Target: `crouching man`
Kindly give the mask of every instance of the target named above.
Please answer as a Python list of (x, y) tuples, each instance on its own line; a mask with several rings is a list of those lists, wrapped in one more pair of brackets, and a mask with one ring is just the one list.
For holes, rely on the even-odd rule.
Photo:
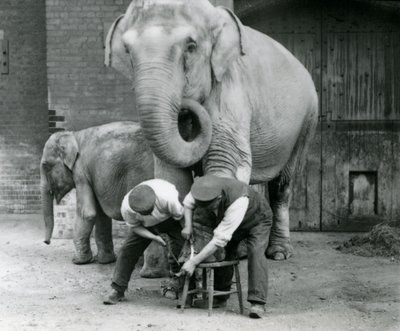
[[(185, 226), (182, 232), (183, 237), (188, 238), (192, 235), (192, 220), (193, 210), (197, 207), (205, 208), (215, 213), (217, 220), (213, 238), (196, 256), (186, 261), (180, 272), (192, 275), (197, 265), (214, 253), (220, 247), (226, 247), (226, 260), (234, 260), (239, 243), (242, 239), (247, 239), (248, 267), (248, 300), (251, 305), (249, 317), (254, 318), (260, 318), (265, 310), (265, 306), (268, 287), (267, 261), (264, 253), (267, 249), (272, 221), (272, 213), (266, 199), (248, 185), (235, 179), (207, 175), (194, 182), (190, 192), (184, 199), (184, 206)], [(229, 291), (232, 283), (233, 267), (215, 269), (215, 290)], [(225, 306), (228, 297), (220, 296), (214, 299), (217, 307)]]
[[(166, 233), (171, 239), (171, 250), (174, 255), (178, 257), (182, 248), (184, 240), (181, 235), (182, 228), (179, 221), (183, 218), (184, 209), (179, 201), (177, 188), (174, 185), (164, 180), (158, 179), (154, 179), (145, 181), (135, 187), (124, 197), (121, 208), (122, 217), (129, 227), (129, 233), (118, 255), (111, 286), (113, 291), (104, 299), (103, 304), (115, 304), (125, 299), (124, 292), (126, 291), (132, 273), (138, 260), (153, 239), (165, 247), (167, 245), (160, 235), (160, 233)], [(178, 263), (170, 261), (172, 272), (177, 273), (180, 267)]]

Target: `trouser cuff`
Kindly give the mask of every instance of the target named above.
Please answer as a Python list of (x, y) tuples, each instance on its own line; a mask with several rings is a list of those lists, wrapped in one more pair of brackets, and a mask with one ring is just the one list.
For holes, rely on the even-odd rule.
[(261, 299), (256, 297), (250, 296), (249, 296), (247, 300), (250, 303), (255, 304), (264, 305), (266, 304), (266, 300)]

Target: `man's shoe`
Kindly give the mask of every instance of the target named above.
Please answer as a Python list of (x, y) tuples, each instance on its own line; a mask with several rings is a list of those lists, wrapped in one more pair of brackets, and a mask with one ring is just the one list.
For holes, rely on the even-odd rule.
[(257, 319), (262, 318), (262, 316), (265, 311), (265, 305), (263, 304), (251, 304), (251, 306), (249, 312), (249, 317), (252, 318)]
[(113, 305), (125, 300), (124, 292), (119, 292), (115, 290), (112, 290), (111, 294), (110, 294), (104, 299), (103, 304), (108, 305)]

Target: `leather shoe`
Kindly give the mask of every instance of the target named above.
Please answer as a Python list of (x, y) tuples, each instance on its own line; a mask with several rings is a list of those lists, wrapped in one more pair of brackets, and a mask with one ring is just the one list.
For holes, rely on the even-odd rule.
[(108, 305), (113, 305), (117, 304), (117, 303), (125, 300), (124, 292), (119, 292), (115, 290), (111, 290), (113, 291), (104, 299), (103, 304)]
[(262, 316), (265, 311), (265, 305), (263, 304), (251, 304), (251, 306), (249, 310), (249, 317), (252, 318), (257, 319), (262, 318)]

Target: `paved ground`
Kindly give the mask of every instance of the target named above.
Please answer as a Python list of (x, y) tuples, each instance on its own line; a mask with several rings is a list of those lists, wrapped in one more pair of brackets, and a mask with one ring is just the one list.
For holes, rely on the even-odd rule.
[[(201, 331), (216, 330), (364, 330), (400, 330), (399, 263), (386, 258), (367, 258), (343, 254), (333, 249), (341, 242), (349, 238), (351, 234), (337, 233), (293, 233), (292, 237), (296, 255), (286, 262), (270, 262), (270, 287), (267, 312), (263, 320), (253, 320), (238, 314), (237, 298), (232, 298), (226, 311), (216, 309), (213, 316), (207, 317), (206, 311), (198, 309), (186, 310), (183, 315), (175, 309), (175, 302), (159, 296), (159, 280), (140, 279), (135, 271), (128, 294), (129, 301), (116, 306), (103, 306), (101, 297), (108, 289), (113, 265), (102, 266), (97, 264), (76, 266), (71, 263), (73, 248), (71, 240), (54, 240), (49, 247), (42, 243), (43, 233), (41, 220), (37, 217), (16, 221), (9, 216), (1, 216), (0, 224), (0, 330), (150, 330)], [(246, 261), (241, 262), (242, 279), (246, 280)]]

